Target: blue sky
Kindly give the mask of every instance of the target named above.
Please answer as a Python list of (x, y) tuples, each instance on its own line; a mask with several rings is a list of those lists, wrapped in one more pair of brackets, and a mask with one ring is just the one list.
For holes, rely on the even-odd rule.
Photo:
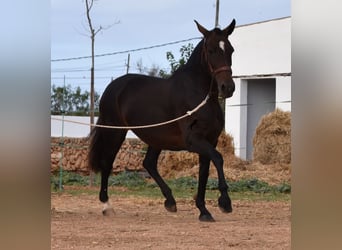
[[(193, 20), (196, 20), (208, 29), (214, 28), (215, 16), (215, 6), (216, 0), (148, 0), (144, 1), (132, 0), (113, 1), (109, 0), (97, 0), (91, 13), (94, 27), (105, 27), (119, 22), (96, 36), (95, 49), (95, 54), (110, 53), (140, 48), (197, 37), (201, 35), (198, 31)], [(91, 52), (90, 48), (91, 40), (86, 35), (88, 26), (85, 13), (85, 4), (83, 0), (51, 0), (51, 60), (74, 57), (89, 56)], [(291, 0), (220, 0), (219, 25), (224, 28), (234, 17), (239, 25), (247, 24), (291, 15)], [(66, 76), (66, 84), (70, 84), (74, 87), (79, 86), (85, 90), (89, 89), (90, 59), (82, 59), (66, 61), (51, 61), (51, 84), (62, 85)], [(127, 53), (95, 58), (95, 90), (101, 94), (111, 79), (126, 73)], [(165, 70), (169, 70), (169, 64), (166, 59), (166, 52), (171, 51), (178, 59), (180, 47), (188, 42), (130, 53), (130, 73), (137, 72), (136, 62), (141, 60), (145, 67), (150, 68), (154, 64)], [(190, 42), (195, 45), (200, 41), (195, 39)]]

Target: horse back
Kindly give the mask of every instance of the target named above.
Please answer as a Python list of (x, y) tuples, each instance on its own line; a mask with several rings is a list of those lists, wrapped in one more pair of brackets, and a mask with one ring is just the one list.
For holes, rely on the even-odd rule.
[[(171, 80), (135, 74), (129, 74), (116, 79), (109, 84), (101, 97), (100, 106), (100, 115), (108, 118), (112, 124), (123, 126), (142, 126), (161, 123), (175, 118), (181, 107), (182, 103), (178, 99), (180, 95), (174, 93), (174, 86)], [(181, 129), (178, 123), (173, 123), (152, 128), (138, 129), (133, 129), (133, 132), (146, 143), (159, 148), (177, 150), (184, 149), (185, 145)]]

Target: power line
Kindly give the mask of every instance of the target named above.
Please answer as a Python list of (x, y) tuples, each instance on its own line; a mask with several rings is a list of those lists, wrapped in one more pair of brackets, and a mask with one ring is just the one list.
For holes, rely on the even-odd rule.
[[(77, 76), (75, 77), (68, 77), (67, 80), (89, 80), (90, 78), (91, 77), (81, 76), (77, 77)], [(101, 77), (97, 77), (94, 79), (110, 79), (114, 76), (99, 76)], [(62, 77), (51, 77), (51, 79), (58, 80), (60, 80), (64, 78)]]
[[(100, 54), (95, 55), (95, 57), (101, 57), (114, 55), (123, 54), (145, 50), (162, 47), (176, 44), (193, 40), (203, 39), (200, 37), (195, 37), (193, 38), (185, 39), (172, 42), (156, 45), (134, 49), (122, 51), (108, 53)], [(87, 59), (92, 57), (90, 56), (82, 56), (78, 57), (63, 58), (57, 59), (52, 59), (51, 62), (67, 61), (76, 60)]]
[[(90, 69), (70, 69), (64, 68), (66, 69), (52, 69), (51, 72), (54, 73), (62, 73), (67, 72), (71, 73), (76, 72), (90, 72)], [(127, 67), (124, 65), (116, 66), (110, 66), (99, 68), (94, 69), (94, 71), (112, 71), (124, 69)]]

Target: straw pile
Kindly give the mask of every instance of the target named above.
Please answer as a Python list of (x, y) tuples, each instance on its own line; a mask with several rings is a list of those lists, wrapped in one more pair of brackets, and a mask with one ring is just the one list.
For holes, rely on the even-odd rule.
[[(197, 177), (199, 169), (199, 161), (198, 154), (185, 151), (180, 151), (176, 152), (172, 151), (166, 151), (160, 155), (158, 164), (161, 175), (166, 178), (178, 178), (184, 176), (190, 176)], [(222, 155), (224, 159), (224, 169), (231, 167), (231, 164), (240, 164), (240, 162), (234, 161), (231, 159), (235, 159), (234, 151), (233, 138), (228, 134), (222, 132), (219, 138), (218, 142), (217, 149)], [(217, 176), (216, 168), (211, 167), (210, 172)]]
[(285, 112), (277, 108), (275, 111), (268, 114), (262, 117), (256, 130), (253, 140), (253, 157), (254, 161), (258, 161), (263, 164), (283, 163), (288, 164), (291, 162), (291, 112)]

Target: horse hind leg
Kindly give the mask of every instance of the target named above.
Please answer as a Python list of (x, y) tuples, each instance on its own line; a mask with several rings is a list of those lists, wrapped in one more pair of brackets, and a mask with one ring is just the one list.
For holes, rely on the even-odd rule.
[(102, 148), (101, 167), (101, 187), (99, 195), (99, 200), (105, 204), (102, 211), (103, 215), (110, 215), (114, 213), (114, 211), (109, 202), (108, 191), (108, 179), (112, 171), (113, 163), (118, 152), (125, 138), (127, 131), (123, 131), (119, 130), (120, 131), (106, 131), (106, 137), (104, 137), (104, 147)]
[(166, 199), (164, 203), (164, 205), (167, 211), (172, 212), (177, 212), (176, 202), (172, 194), (172, 191), (162, 178), (159, 173), (157, 169), (157, 163), (161, 150), (157, 149), (159, 150), (154, 149), (150, 146), (149, 146), (144, 160), (143, 163), (144, 168), (147, 170), (150, 175), (156, 182), (160, 188), (162, 193)]

